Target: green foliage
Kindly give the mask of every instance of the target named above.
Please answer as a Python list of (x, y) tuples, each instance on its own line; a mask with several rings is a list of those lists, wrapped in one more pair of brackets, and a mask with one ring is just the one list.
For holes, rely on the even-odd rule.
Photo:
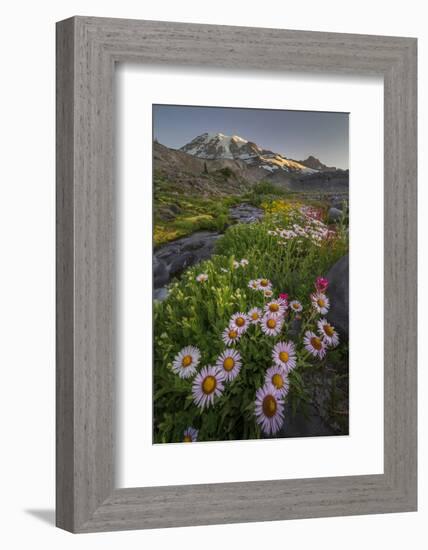
[(205, 162), (203, 171), (198, 177), (187, 174), (177, 174), (177, 177), (170, 177), (156, 171), (153, 176), (153, 200), (154, 244), (157, 246), (184, 236), (199, 230), (225, 231), (223, 230), (234, 221), (230, 218), (229, 208), (243, 200), (243, 192), (247, 190), (250, 184), (242, 179), (229, 166), (209, 173)]
[[(216, 253), (224, 255), (232, 255), (238, 258), (248, 258), (259, 273), (254, 272), (253, 277), (257, 278), (266, 273), (280, 293), (282, 289), (298, 299), (302, 298), (311, 291), (315, 277), (328, 271), (329, 267), (347, 252), (348, 242), (346, 227), (340, 227), (336, 239), (323, 243), (320, 248), (307, 240), (292, 239), (286, 246), (279, 247), (277, 237), (268, 234), (268, 230), (273, 230), (277, 225), (278, 217), (266, 215), (263, 224), (239, 225), (231, 227), (217, 244)], [(261, 270), (259, 266), (263, 266)]]
[(260, 181), (252, 186), (251, 190), (245, 195), (245, 199), (256, 206), (261, 206), (265, 202), (272, 199), (280, 197), (285, 197), (287, 194), (285, 190), (278, 186), (271, 183), (267, 181)]
[[(285, 228), (295, 221), (292, 214), (274, 214), (266, 216), (263, 222), (246, 225), (240, 224), (230, 227), (218, 242), (216, 253), (212, 258), (186, 270), (181, 279), (172, 283), (166, 300), (154, 304), (154, 438), (156, 442), (182, 442), (183, 431), (189, 426), (199, 429), (199, 440), (251, 439), (261, 436), (254, 414), (255, 391), (263, 385), (266, 369), (272, 365), (272, 348), (277, 341), (294, 340), (298, 353), (298, 367), (290, 373), (290, 389), (288, 398), (293, 410), (303, 411), (310, 398), (304, 382), (305, 369), (322, 368), (325, 363), (308, 359), (308, 353), (303, 349), (302, 332), (309, 328), (315, 329), (315, 320), (309, 297), (315, 278), (326, 273), (333, 263), (348, 251), (347, 228), (341, 227), (335, 237), (318, 246), (309, 239), (290, 239), (284, 247), (272, 233), (279, 224)], [(284, 291), (301, 302), (304, 308), (301, 332), (291, 332), (292, 318), (288, 317), (281, 334), (276, 337), (267, 337), (258, 326), (251, 326), (236, 345), (241, 355), (243, 367), (235, 380), (226, 384), (224, 394), (217, 399), (214, 406), (202, 412), (193, 402), (191, 390), (192, 380), (181, 380), (171, 369), (176, 354), (186, 345), (196, 345), (201, 352), (201, 365), (213, 365), (225, 347), (221, 337), (232, 314), (239, 311), (247, 312), (254, 306), (263, 307), (267, 300), (260, 291), (254, 291), (248, 287), (249, 280), (265, 277), (272, 281), (274, 296)], [(209, 279), (201, 284), (195, 280), (198, 273), (206, 273)], [(234, 261), (243, 259), (250, 261), (247, 266), (234, 267)]]
[(200, 230), (206, 230), (222, 232), (231, 222), (229, 215), (229, 207), (238, 202), (237, 198), (233, 196), (206, 197), (199, 194), (185, 194), (169, 189), (167, 184), (158, 177), (154, 180), (159, 185), (155, 185), (154, 210), (154, 242), (156, 246)]
[(270, 182), (262, 180), (254, 185), (252, 189), (252, 193), (259, 196), (262, 195), (284, 196), (284, 192), (277, 186)]

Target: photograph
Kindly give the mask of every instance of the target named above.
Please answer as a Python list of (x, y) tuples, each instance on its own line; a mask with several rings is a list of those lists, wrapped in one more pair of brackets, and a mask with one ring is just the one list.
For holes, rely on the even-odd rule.
[(169, 105), (153, 105), (153, 443), (170, 443), (349, 435), (348, 311), (349, 195), (349, 113)]

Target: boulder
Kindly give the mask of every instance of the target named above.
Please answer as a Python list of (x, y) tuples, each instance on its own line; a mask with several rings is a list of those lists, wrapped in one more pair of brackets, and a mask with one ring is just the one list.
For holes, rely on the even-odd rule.
[(275, 438), (287, 438), (304, 437), (327, 436), (335, 435), (338, 433), (322, 419), (316, 409), (312, 404), (308, 404), (306, 414), (298, 410), (293, 416), (290, 404), (287, 402), (285, 406), (284, 413), (285, 419), (284, 424), (278, 433), (270, 437)]
[(348, 338), (349, 334), (349, 255), (347, 254), (337, 261), (329, 271), (326, 276), (329, 282), (327, 294), (330, 300), (331, 307), (327, 315), (328, 320), (338, 331), (340, 336)]
[(172, 261), (169, 267), (170, 276), (174, 276), (180, 274), (188, 267), (196, 263), (196, 258), (192, 253), (188, 252), (184, 252), (184, 253), (177, 255)]
[(331, 203), (331, 208), (334, 208), (339, 210), (343, 212), (346, 206), (346, 202), (343, 200), (339, 198), (334, 198)]
[(169, 282), (169, 271), (165, 262), (159, 259), (154, 255), (153, 258), (153, 270), (154, 288), (158, 288), (162, 287)]
[(328, 212), (328, 222), (331, 223), (337, 223), (342, 218), (343, 214), (342, 210), (339, 209), (334, 207), (331, 207)]

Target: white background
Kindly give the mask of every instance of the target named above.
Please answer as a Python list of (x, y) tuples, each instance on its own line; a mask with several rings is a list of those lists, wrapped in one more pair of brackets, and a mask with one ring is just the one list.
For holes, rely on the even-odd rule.
[[(179, 69), (172, 75), (170, 69), (131, 66), (122, 66), (117, 72), (118, 86), (118, 184), (121, 208), (118, 223), (120, 228), (119, 291), (118, 301), (120, 305), (118, 370), (120, 374), (119, 411), (119, 463), (117, 485), (127, 487), (240, 481), (383, 473), (383, 83), (381, 78), (293, 75), (282, 76), (227, 73)], [(350, 228), (350, 436), (205, 443), (194, 445), (152, 445), (152, 328), (151, 317), (140, 313), (150, 311), (152, 298), (150, 257), (152, 249), (150, 226), (151, 208), (152, 103), (200, 104), (268, 108), (290, 108), (304, 110), (349, 112), (351, 219)], [(370, 264), (373, 282), (365, 291), (365, 300), (361, 300), (360, 278), (364, 264)], [(377, 338), (366, 339), (367, 302), (371, 304), (371, 327)], [(228, 468), (206, 468), (213, 461), (222, 462), (227, 454)], [(272, 460), (271, 456), (284, 457), (280, 460)], [(169, 86), (173, 77), (174, 87)]]
[[(340, 1), (269, 1), (252, 5), (246, 0), (218, 0), (214, 3), (163, 1), (143, 4), (129, 0), (85, 0), (24, 2), (18, 0), (3, 5), (0, 39), (2, 43), (1, 128), (1, 174), (0, 231), (2, 268), (0, 306), (1, 328), (0, 363), (3, 373), (0, 395), (2, 489), (0, 540), (4, 548), (82, 549), (157, 548), (216, 549), (220, 547), (264, 548), (275, 545), (299, 548), (357, 549), (385, 547), (389, 549), (424, 548), (426, 544), (427, 503), (428, 489), (426, 468), (420, 468), (420, 500), (419, 513), (174, 529), (145, 532), (112, 533), (74, 536), (52, 528), (54, 497), (54, 90), (54, 22), (74, 14), (170, 20), (329, 31), (418, 36), (420, 57), (419, 93), (420, 149), (419, 153), (421, 234), (420, 280), (427, 281), (428, 271), (425, 243), (422, 239), (428, 228), (426, 216), (428, 193), (424, 180), (427, 172), (427, 94), (428, 33), (423, 3), (418, 0), (396, 3), (384, 0), (376, 2), (362, 0), (344, 3)], [(419, 464), (428, 463), (427, 432), (428, 405), (426, 399), (428, 376), (423, 367), (428, 359), (423, 337), (428, 328), (425, 315), (420, 328), (421, 353), (419, 385), (420, 405)], [(428, 307), (427, 296), (421, 287), (421, 312)], [(370, 284), (370, 266), (367, 266), (366, 284)]]

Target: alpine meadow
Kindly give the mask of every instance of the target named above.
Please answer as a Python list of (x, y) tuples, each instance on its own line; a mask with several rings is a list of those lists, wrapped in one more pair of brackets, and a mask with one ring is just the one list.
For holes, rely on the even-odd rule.
[(349, 282), (348, 268), (349, 226), (348, 114), (301, 111), (165, 105), (153, 105), (153, 443), (206, 442), (249, 439), (345, 435), (349, 434), (348, 310)]

